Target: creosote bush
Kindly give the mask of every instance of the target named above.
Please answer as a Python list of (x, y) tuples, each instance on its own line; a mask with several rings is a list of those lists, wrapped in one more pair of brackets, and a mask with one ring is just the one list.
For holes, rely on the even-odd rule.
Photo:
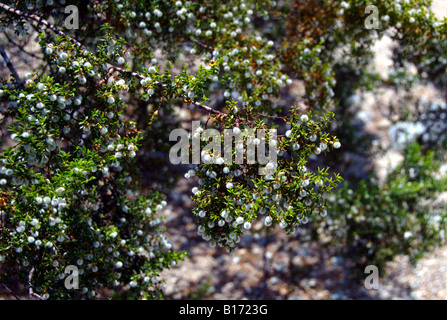
[[(445, 138), (434, 141), (433, 135), (446, 136), (443, 125), (430, 129), (428, 138), (419, 137), (422, 145), (407, 146), (404, 163), (389, 176), (384, 185), (371, 181), (346, 181), (346, 187), (340, 186), (345, 172), (337, 172), (345, 153), (368, 149), (368, 157), (374, 153), (357, 139), (361, 132), (353, 125), (347, 107), (356, 90), (373, 91), (382, 86), (410, 92), (414, 83), (429, 83), (445, 90), (447, 62), (443, 55), (447, 48), (447, 23), (435, 18), (428, 1), (388, 0), (377, 3), (379, 28), (365, 27), (367, 1), (266, 0), (194, 1), (46, 1), (1, 1), (0, 10), (1, 53), (8, 73), (0, 82), (1, 123), (3, 148), (0, 158), (0, 283), (11, 287), (14, 277), (22, 284), (22, 294), (41, 299), (91, 299), (100, 298), (155, 299), (163, 297), (163, 281), (159, 273), (187, 257), (187, 252), (177, 252), (165, 235), (162, 214), (179, 174), (166, 159), (172, 144), (168, 133), (177, 128), (190, 128), (187, 123), (197, 119), (202, 125), (187, 138), (212, 128), (221, 134), (226, 128), (241, 135), (241, 141), (231, 145), (231, 155), (236, 156), (249, 142), (258, 147), (267, 144), (266, 153), (277, 151), (276, 161), (265, 164), (273, 173), (259, 174), (262, 164), (250, 162), (252, 154), (245, 150), (241, 163), (229, 163), (206, 149), (199, 156), (202, 162), (188, 167), (185, 176), (197, 184), (192, 188), (193, 209), (199, 235), (211, 245), (234, 251), (245, 232), (278, 227), (291, 235), (309, 221), (322, 244), (336, 245), (363, 264), (383, 264), (402, 252), (418, 258), (427, 248), (444, 242), (445, 209), (433, 212), (421, 200), (430, 200), (442, 189), (444, 180), (432, 178), (436, 167), (431, 164), (444, 156)], [(373, 44), (387, 33), (396, 41), (389, 79), (382, 79), (369, 67), (373, 58)], [(27, 55), (23, 43), (37, 42), (41, 50), (24, 74), (17, 71), (3, 47)], [(66, 289), (66, 266), (76, 266), (80, 280), (79, 289)], [(68, 28), (66, 5), (78, 7), (78, 29)], [(291, 87), (299, 81), (304, 85), (305, 95), (289, 104)], [(277, 129), (277, 136), (258, 136), (256, 132)], [(421, 115), (399, 110), (412, 122)], [(209, 144), (207, 137), (200, 137), (201, 150)], [(419, 72), (411, 78), (407, 75), (413, 66)], [(445, 104), (434, 111), (444, 115)]]

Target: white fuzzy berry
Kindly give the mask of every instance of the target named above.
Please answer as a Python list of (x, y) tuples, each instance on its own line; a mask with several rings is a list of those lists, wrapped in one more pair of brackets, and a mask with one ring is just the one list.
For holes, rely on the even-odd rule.
[(151, 73), (155, 73), (156, 72), (156, 68), (154, 66), (150, 66), (148, 69), (149, 72)]
[(109, 96), (107, 99), (107, 103), (109, 104), (113, 104), (115, 102), (115, 98), (113, 96)]
[(221, 215), (221, 217), (225, 219), (228, 218), (229, 215), (228, 214), (226, 210), (223, 210), (220, 215)]

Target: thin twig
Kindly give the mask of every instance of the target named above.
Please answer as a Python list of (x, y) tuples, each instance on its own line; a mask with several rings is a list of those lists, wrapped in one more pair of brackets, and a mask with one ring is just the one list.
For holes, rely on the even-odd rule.
[(287, 117), (289, 116), (285, 115), (287, 116), (275, 116), (267, 115), (259, 113), (256, 114), (262, 117), (270, 118), (275, 119), (280, 119), (286, 122), (287, 122)]
[(6, 65), (15, 79), (17, 83), (20, 88), (23, 88), (23, 81), (18, 74), (15, 69), (8, 56), (6, 52), (0, 44), (0, 53), (2, 56), (6, 64)]
[(26, 51), (23, 47), (23, 45), (21, 45), (16, 42), (5, 32), (6, 33), (4, 33), (9, 43), (13, 44), (15, 46), (21, 51), (26, 54), (36, 59), (41, 59), (37, 55), (31, 52)]
[(34, 292), (32, 282), (32, 278), (35, 270), (34, 267), (32, 267), (29, 274), (28, 278), (29, 294), (30, 297), (34, 297), (39, 299), (41, 300), (45, 300), (41, 296)]
[[(146, 79), (147, 77), (139, 73), (131, 71), (132, 70), (125, 69), (117, 66), (111, 65), (110, 64), (110, 68), (121, 73), (127, 74), (131, 76), (132, 77), (137, 78), (141, 80)], [(157, 81), (156, 84), (158, 85)]]
[(227, 116), (227, 114), (223, 112), (218, 111), (218, 110), (212, 108), (201, 103), (196, 101), (193, 101), (190, 103), (198, 107), (211, 113), (216, 114), (222, 116)]
[(21, 300), (9, 287), (2, 283), (0, 283), (1, 286), (10, 294), (14, 296), (17, 300)]
[(12, 8), (5, 4), (1, 3), (0, 4), (0, 8), (5, 10), (15, 15), (25, 18), (30, 19), (38, 23), (38, 25), (42, 25), (52, 30), (52, 31), (60, 36), (71, 39), (70, 40), (70, 41), (80, 48), (84, 50), (86, 50), (85, 46), (75, 39), (69, 36), (49, 22), (42, 18), (38, 16), (13, 8)]
[(201, 42), (197, 40), (193, 39), (190, 40), (193, 42), (204, 49), (209, 49), (209, 47)]

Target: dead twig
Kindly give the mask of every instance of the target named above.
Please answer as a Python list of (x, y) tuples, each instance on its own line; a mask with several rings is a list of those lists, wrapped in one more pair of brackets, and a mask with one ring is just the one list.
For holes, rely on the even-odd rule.
[(15, 79), (17, 83), (17, 85), (21, 88), (23, 88), (23, 81), (20, 77), (16, 71), (7, 54), (3, 47), (0, 44), (0, 53), (4, 60), (6, 64), (6, 65)]
[(44, 298), (36, 293), (34, 292), (32, 282), (32, 278), (34, 274), (35, 269), (32, 267), (29, 273), (28, 277), (29, 295), (30, 297), (34, 297), (40, 300), (44, 300)]
[(0, 283), (1, 286), (10, 294), (14, 296), (17, 300), (21, 300), (20, 297), (17, 296), (9, 287), (2, 283)]

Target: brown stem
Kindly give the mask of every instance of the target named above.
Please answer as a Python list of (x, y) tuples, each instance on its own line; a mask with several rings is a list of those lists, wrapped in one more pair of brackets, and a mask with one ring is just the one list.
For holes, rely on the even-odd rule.
[(215, 109), (212, 109), (212, 108), (201, 103), (196, 101), (193, 101), (190, 103), (202, 109), (207, 111), (207, 112), (222, 116), (226, 116), (228, 114), (219, 111)]

